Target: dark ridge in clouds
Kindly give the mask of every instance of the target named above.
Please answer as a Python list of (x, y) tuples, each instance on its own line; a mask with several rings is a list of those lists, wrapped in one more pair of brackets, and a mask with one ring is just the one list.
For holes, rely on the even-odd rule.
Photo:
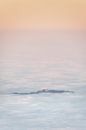
[(34, 91), (36, 92), (32, 91), (34, 92), (28, 92), (30, 93), (26, 92), (22, 93), (24, 92), (14, 92), (11, 94), (18, 95), (28, 95), (35, 94), (48, 93), (56, 94), (59, 93), (75, 93), (72, 91), (66, 90), (68, 91), (64, 90), (53, 90), (45, 89), (41, 89), (43, 90)]

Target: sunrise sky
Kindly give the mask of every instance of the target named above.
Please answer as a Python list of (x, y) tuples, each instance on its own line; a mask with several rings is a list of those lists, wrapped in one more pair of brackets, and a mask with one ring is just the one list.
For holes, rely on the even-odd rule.
[(52, 29), (50, 28), (65, 29), (86, 29), (86, 0), (1, 0), (0, 3), (0, 29), (4, 29), (8, 28), (9, 29), (22, 28), (26, 29), (33, 28), (47, 28)]

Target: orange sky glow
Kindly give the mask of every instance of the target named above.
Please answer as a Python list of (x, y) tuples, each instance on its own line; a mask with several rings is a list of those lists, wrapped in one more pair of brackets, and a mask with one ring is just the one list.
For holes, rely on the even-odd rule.
[(47, 28), (52, 29), (50, 28), (65, 29), (86, 29), (86, 0), (49, 0), (1, 0), (0, 3), (0, 29), (4, 29), (8, 28), (11, 29), (19, 28), (23, 29), (36, 28)]

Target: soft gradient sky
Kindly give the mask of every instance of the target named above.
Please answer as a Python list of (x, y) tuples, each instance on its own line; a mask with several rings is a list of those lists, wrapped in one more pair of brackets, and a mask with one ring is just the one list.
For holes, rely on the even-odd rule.
[(86, 27), (86, 0), (1, 0), (0, 3), (0, 27), (1, 29), (10, 28), (51, 28), (68, 29), (85, 29)]

